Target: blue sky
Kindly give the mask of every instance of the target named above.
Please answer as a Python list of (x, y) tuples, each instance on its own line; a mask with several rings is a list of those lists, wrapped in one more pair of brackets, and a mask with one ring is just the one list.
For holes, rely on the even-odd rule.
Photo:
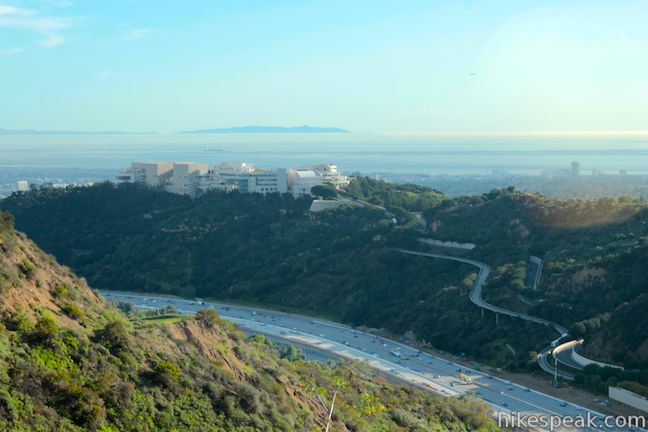
[(0, 0), (0, 129), (154, 130), (163, 132), (254, 124), (339, 126), (358, 132), (435, 132), (648, 130), (648, 1), (455, 0), (395, 1), (200, 0), (196, 1), (154, 0)]

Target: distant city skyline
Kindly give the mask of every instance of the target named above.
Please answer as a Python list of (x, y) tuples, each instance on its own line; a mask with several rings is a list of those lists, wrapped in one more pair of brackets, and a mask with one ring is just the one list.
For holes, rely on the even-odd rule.
[(155, 131), (166, 134), (189, 130), (239, 127), (249, 125), (292, 127), (302, 125), (343, 128), (355, 133), (475, 134), (480, 133), (550, 134), (555, 133), (610, 134), (647, 133), (648, 91), (648, 24), (648, 1), (525, 0), (490, 2), (485, 0), (388, 2), (323, 0), (229, 1), (166, 2), (119, 0), (108, 2), (84, 2), (68, 0), (0, 0), (0, 128), (12, 130), (77, 131)]

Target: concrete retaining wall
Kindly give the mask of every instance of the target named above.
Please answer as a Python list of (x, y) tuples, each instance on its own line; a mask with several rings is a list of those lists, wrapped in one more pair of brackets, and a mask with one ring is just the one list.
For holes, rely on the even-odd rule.
[(635, 408), (648, 413), (648, 400), (647, 398), (619, 387), (615, 387), (609, 386), (609, 397), (610, 399), (618, 401)]
[(472, 243), (463, 243), (447, 241), (443, 241), (432, 239), (423, 238), (419, 238), (419, 241), (426, 243), (433, 246), (459, 249), (470, 250), (475, 249), (476, 245)]
[(601, 367), (611, 367), (621, 369), (623, 370), (623, 367), (615, 365), (597, 361), (589, 359), (577, 353), (577, 349), (579, 348), (582, 343), (582, 340), (572, 340), (557, 346), (553, 351), (554, 355), (566, 350), (573, 348), (571, 355), (573, 361), (583, 367), (583, 368), (591, 364), (595, 364)]
[(572, 353), (572, 359), (576, 362), (580, 364), (584, 367), (591, 364), (595, 364), (602, 367), (610, 367), (614, 368), (623, 369), (623, 367), (615, 365), (597, 361), (589, 359), (580, 355), (574, 350)]

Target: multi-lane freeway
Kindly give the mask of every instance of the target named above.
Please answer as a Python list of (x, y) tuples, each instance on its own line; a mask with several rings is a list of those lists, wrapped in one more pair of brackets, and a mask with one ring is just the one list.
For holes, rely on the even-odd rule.
[[(116, 302), (129, 302), (140, 308), (159, 308), (173, 305), (179, 312), (194, 313), (204, 307), (214, 307), (223, 318), (233, 321), (242, 329), (252, 332), (265, 334), (293, 343), (303, 345), (339, 356), (368, 362), (376, 370), (399, 380), (445, 396), (457, 396), (465, 394), (472, 394), (488, 402), (500, 416), (510, 416), (511, 412), (526, 415), (553, 416), (557, 418), (582, 416), (596, 418), (600, 421), (604, 418), (602, 414), (556, 398), (438, 356), (420, 351), (416, 348), (333, 322), (287, 313), (221, 303), (209, 302), (197, 299), (189, 300), (170, 296), (102, 291), (103, 297)], [(601, 427), (597, 429), (579, 429), (584, 430), (620, 430)], [(550, 430), (547, 428), (534, 428), (531, 430)]]

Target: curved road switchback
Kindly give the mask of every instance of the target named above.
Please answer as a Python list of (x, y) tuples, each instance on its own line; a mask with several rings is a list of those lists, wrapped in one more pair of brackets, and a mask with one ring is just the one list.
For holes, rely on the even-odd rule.
[[(569, 332), (564, 326), (538, 317), (502, 308), (486, 302), (482, 296), (482, 287), (491, 271), (491, 267), (482, 262), (453, 256), (398, 249), (402, 253), (433, 258), (451, 260), (466, 263), (478, 267), (479, 272), (470, 292), (470, 300), (476, 305), (490, 311), (547, 326), (553, 327), (559, 335), (551, 344), (543, 349), (538, 355), (538, 364), (545, 372), (564, 379), (573, 380), (574, 376), (569, 373), (556, 370), (556, 366), (550, 364), (549, 357), (554, 355), (554, 362), (558, 361), (573, 369), (583, 369), (583, 365), (577, 362), (573, 357), (574, 348), (557, 352), (552, 351), (561, 343), (569, 338)], [(387, 211), (385, 207), (369, 203), (360, 199), (349, 198), (352, 202), (384, 212), (388, 217), (393, 218), (393, 214)], [(543, 264), (540, 258), (532, 256), (532, 260), (538, 262), (538, 267), (534, 280), (533, 289), (536, 290)], [(425, 244), (424, 239), (418, 239)]]
[[(479, 273), (470, 291), (470, 299), (475, 305), (497, 313), (553, 327), (560, 335), (538, 354), (538, 365), (546, 372), (564, 379), (573, 380), (574, 376), (568, 372), (557, 371), (555, 366), (550, 366), (549, 357), (553, 355), (555, 363), (557, 361), (571, 368), (579, 370), (585, 366), (574, 359), (575, 351), (582, 343), (567, 350), (553, 351), (559, 344), (569, 339), (569, 332), (563, 325), (530, 315), (506, 309), (488, 303), (482, 299), (482, 287), (491, 270), (490, 266), (482, 262), (453, 256), (398, 249), (401, 253), (462, 262), (475, 266), (479, 268)], [(369, 203), (360, 199), (348, 198), (352, 201), (367, 207), (382, 211), (390, 218), (394, 218), (393, 214), (387, 211), (385, 207)], [(531, 260), (537, 263), (538, 267), (534, 280), (533, 289), (537, 289), (543, 264), (540, 258), (532, 256)], [(424, 244), (424, 239), (417, 239)], [(606, 365), (613, 367), (619, 367), (614, 365)]]
[(584, 366), (574, 360), (573, 355), (575, 349), (579, 348), (583, 343), (579, 340), (572, 340), (563, 343), (555, 347), (553, 351), (553, 356), (561, 363), (571, 368), (576, 369), (582, 369)]
[[(534, 316), (510, 310), (493, 305), (485, 301), (482, 296), (482, 288), (492, 269), (486, 264), (482, 262), (470, 259), (453, 256), (437, 254), (401, 249), (396, 249), (402, 253), (417, 256), (455, 261), (473, 265), (479, 269), (477, 277), (473, 283), (469, 295), (471, 302), (480, 307), (496, 313), (522, 319), (528, 321), (554, 328), (559, 334), (558, 338), (552, 341), (550, 345), (542, 350), (538, 356), (538, 363), (541, 368), (548, 373), (555, 374), (555, 368), (549, 364), (548, 358), (551, 354), (554, 347), (563, 339), (569, 336), (568, 330), (562, 325)], [(574, 375), (563, 372), (558, 372), (559, 376), (565, 379), (572, 380)]]
[(560, 334), (561, 338), (569, 335), (568, 331), (565, 327), (551, 321), (530, 315), (510, 310), (493, 305), (485, 301), (482, 297), (482, 288), (492, 269), (487, 264), (475, 260), (451, 256), (398, 249), (401, 252), (407, 254), (449, 260), (470, 264), (479, 268), (479, 272), (477, 277), (474, 282), (470, 292), (470, 300), (476, 305), (485, 309), (501, 314), (552, 327)]

